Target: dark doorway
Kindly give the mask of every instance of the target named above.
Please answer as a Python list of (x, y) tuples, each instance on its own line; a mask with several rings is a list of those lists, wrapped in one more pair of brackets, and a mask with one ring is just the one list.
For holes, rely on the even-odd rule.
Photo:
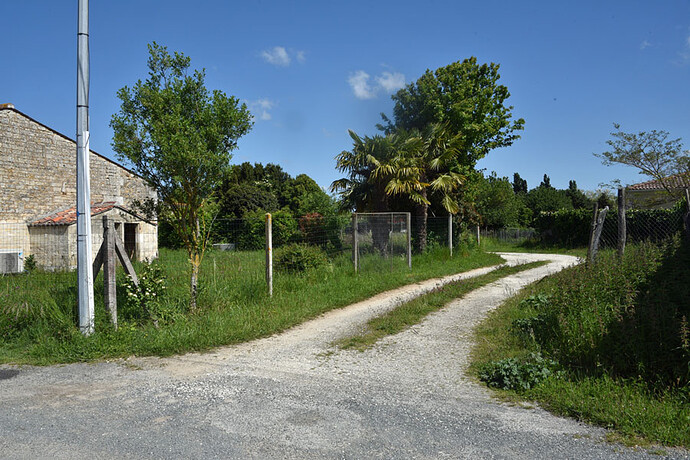
[(138, 224), (132, 223), (124, 223), (124, 242), (125, 250), (129, 258), (133, 261), (136, 251), (136, 233)]

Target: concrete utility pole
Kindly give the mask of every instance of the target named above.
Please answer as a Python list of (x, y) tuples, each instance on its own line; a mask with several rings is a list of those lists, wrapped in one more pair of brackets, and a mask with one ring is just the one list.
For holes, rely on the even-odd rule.
[(89, 103), (89, 46), (88, 37), (89, 31), (88, 0), (78, 0), (78, 38), (77, 69), (77, 204), (77, 232), (78, 288), (79, 325), (82, 333), (89, 336), (94, 330), (94, 295), (93, 291), (91, 222), (90, 207), (89, 131), (88, 107)]

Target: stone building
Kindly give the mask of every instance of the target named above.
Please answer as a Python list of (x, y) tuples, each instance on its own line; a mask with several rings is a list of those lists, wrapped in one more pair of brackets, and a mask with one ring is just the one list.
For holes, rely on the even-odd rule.
[[(39, 267), (51, 270), (76, 268), (76, 142), (35, 120), (8, 104), (2, 104), (0, 108), (0, 273), (20, 271), (24, 260), (32, 254)], [(133, 258), (143, 260), (158, 257), (156, 222), (147, 221), (132, 210), (133, 202), (156, 198), (156, 194), (139, 175), (90, 150), (90, 181), (92, 208), (93, 253), (95, 257), (102, 240), (102, 215), (113, 216), (120, 237)]]
[(670, 208), (686, 195), (684, 191), (690, 188), (690, 174), (678, 174), (664, 178), (664, 183), (658, 180), (652, 180), (631, 185), (626, 188), (628, 207), (636, 209), (659, 209)]

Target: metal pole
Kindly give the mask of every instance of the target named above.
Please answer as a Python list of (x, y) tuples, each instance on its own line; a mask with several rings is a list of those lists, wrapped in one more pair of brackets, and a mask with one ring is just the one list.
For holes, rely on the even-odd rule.
[(476, 228), (476, 232), (477, 246), (479, 247), (481, 242), (480, 229), (480, 225), (477, 225)]
[(77, 223), (78, 294), (79, 322), (81, 332), (85, 335), (91, 334), (94, 330), (94, 304), (92, 262), (92, 248), (90, 204), (89, 129), (88, 109), (89, 103), (89, 35), (88, 0), (79, 0), (78, 5), (77, 100)]
[(406, 223), (407, 245), (407, 254), (408, 268), (412, 269), (411, 268), (412, 262), (411, 238), (411, 213), (407, 212), (406, 215)]
[(270, 213), (266, 213), (266, 279), (268, 287), (268, 291), (269, 297), (272, 297), (273, 291), (273, 272), (272, 249), (272, 217)]
[(448, 240), (450, 255), (451, 258), (453, 254), (453, 245), (452, 224), (452, 214), (449, 214), (448, 219)]
[(358, 230), (358, 224), (357, 213), (353, 213), (353, 218), (352, 216), (353, 222), (353, 260), (355, 272), (356, 274), (358, 271), (358, 240), (357, 236)]

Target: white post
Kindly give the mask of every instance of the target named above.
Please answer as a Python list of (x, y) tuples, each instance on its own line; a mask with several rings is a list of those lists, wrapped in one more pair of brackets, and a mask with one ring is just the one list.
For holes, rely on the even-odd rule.
[(452, 223), (452, 214), (449, 214), (448, 219), (448, 240), (450, 255), (451, 258), (453, 254), (453, 236), (452, 232), (453, 228)]
[(407, 212), (406, 215), (406, 223), (407, 245), (407, 254), (408, 268), (412, 269), (411, 268), (412, 262), (411, 238), (411, 213)]
[(93, 291), (92, 252), (90, 199), (89, 138), (89, 121), (88, 117), (89, 95), (89, 35), (88, 0), (79, 0), (78, 5), (77, 108), (77, 222), (78, 293), (79, 321), (80, 330), (85, 335), (91, 334), (94, 330), (94, 295)]
[(353, 260), (355, 272), (356, 274), (358, 271), (358, 235), (357, 237), (358, 229), (358, 224), (357, 213), (353, 213), (353, 218), (352, 216), (353, 222)]
[(477, 245), (480, 246), (480, 227), (478, 224), (476, 227), (476, 231)]
[(269, 297), (272, 297), (273, 291), (273, 274), (272, 251), (272, 217), (270, 213), (266, 213), (266, 279), (268, 287), (268, 291)]

